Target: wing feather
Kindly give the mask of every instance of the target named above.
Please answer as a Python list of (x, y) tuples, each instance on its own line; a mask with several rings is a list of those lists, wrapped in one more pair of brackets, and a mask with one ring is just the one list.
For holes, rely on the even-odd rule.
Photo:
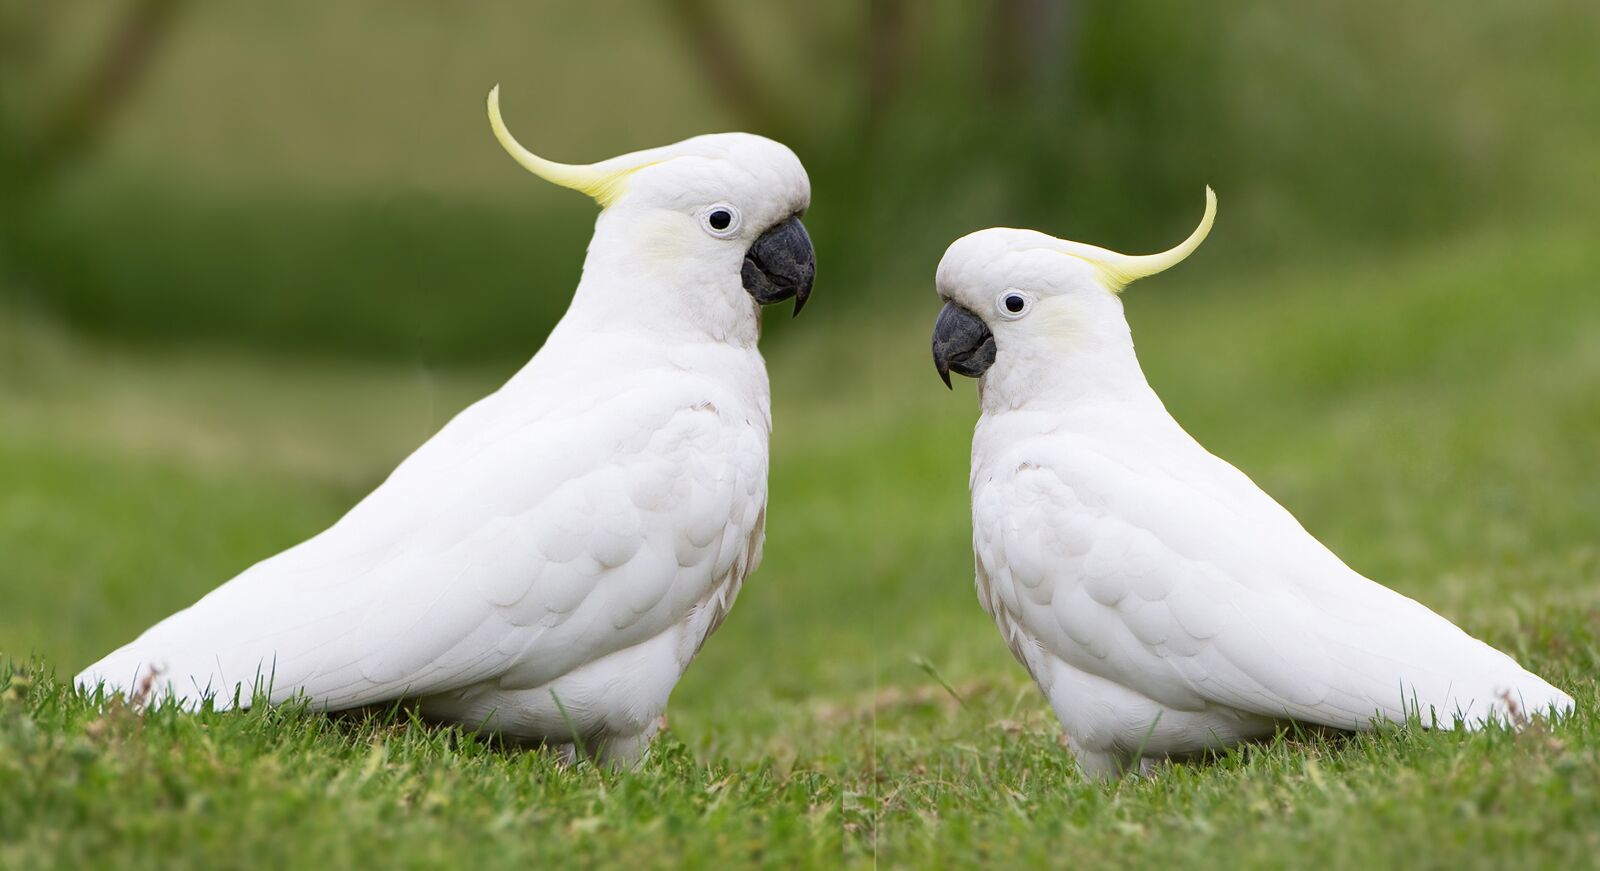
[(688, 616), (685, 604), (706, 600), (734, 559), (720, 548), (725, 535), (759, 543), (760, 530), (748, 528), (765, 505), (765, 424), (723, 415), (706, 396), (722, 399), (714, 382), (682, 376), (649, 378), (632, 371), (630, 385), (558, 413), (528, 413), (528, 397), (492, 396), (462, 413), (332, 528), (300, 545), (257, 564), (84, 671), (77, 682), (130, 690), (154, 669), (158, 686), (192, 703), (213, 692), (220, 707), (229, 705), (236, 686), (270, 683), (272, 701), (303, 693), (324, 709), (346, 708), (499, 680), (514, 688), (538, 687), (579, 665), (651, 638)]
[[(1403, 720), (1412, 710), (1447, 726), (1458, 713), (1470, 724), (1505, 714), (1504, 696), (1516, 698), (1523, 711), (1572, 705), (1563, 693), (1420, 604), (1347, 568), (1268, 496), (1220, 459), (1208, 477), (1141, 465), (1085, 439), (1056, 435), (1022, 443), (974, 479), (974, 521), (981, 593), (1004, 633), (1010, 627), (1070, 666), (1128, 688), (1179, 711), (1219, 705), (1252, 714), (1350, 729), (1367, 727), (1374, 717)], [(1038, 675), (1027, 641), (1011, 641), (1012, 650)]]

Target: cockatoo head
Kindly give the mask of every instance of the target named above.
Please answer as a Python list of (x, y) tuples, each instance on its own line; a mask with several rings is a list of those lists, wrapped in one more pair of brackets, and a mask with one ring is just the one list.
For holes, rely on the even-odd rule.
[(608, 303), (643, 306), (660, 322), (669, 311), (720, 334), (744, 324), (753, 330), (758, 307), (793, 298), (797, 315), (808, 299), (815, 274), (814, 250), (800, 217), (810, 202), (809, 178), (796, 155), (782, 144), (756, 135), (737, 133), (702, 135), (672, 145), (635, 152), (588, 165), (558, 164), (531, 153), (514, 139), (501, 119), (497, 85), (488, 96), (489, 119), (499, 143), (525, 168), (548, 181), (589, 194), (603, 207), (585, 266), (585, 279), (613, 294), (640, 293), (641, 299), (609, 299)]
[(1205, 213), (1199, 225), (1183, 243), (1161, 254), (1132, 256), (1081, 243), (1058, 239), (1037, 231), (1003, 228), (982, 229), (959, 239), (948, 248), (937, 269), (936, 286), (944, 306), (937, 319), (932, 340), (933, 357), (939, 374), (949, 386), (951, 371), (977, 379), (998, 364), (1008, 369), (1051, 365), (1054, 352), (1069, 344), (1090, 347), (1127, 340), (1127, 326), (1117, 294), (1132, 281), (1158, 273), (1184, 260), (1206, 238), (1214, 220), (1217, 198), (1208, 186)]

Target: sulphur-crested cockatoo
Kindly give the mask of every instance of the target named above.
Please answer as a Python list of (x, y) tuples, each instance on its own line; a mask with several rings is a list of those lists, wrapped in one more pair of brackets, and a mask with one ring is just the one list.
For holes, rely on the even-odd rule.
[(770, 384), (757, 345), (760, 306), (794, 298), (796, 313), (812, 291), (814, 254), (800, 216), (809, 203), (809, 179), (796, 155), (776, 141), (740, 133), (709, 135), (588, 165), (554, 164), (520, 147), (501, 121), (497, 89), (488, 96), (489, 119), (500, 144), (529, 172), (596, 198), (602, 207), (572, 304), (531, 362), (495, 393), (464, 410), (328, 531), (254, 566), (81, 672), (79, 686), (173, 694), (191, 705), (210, 695), (219, 707), (248, 704), (258, 683), (273, 702), (301, 695), (328, 711), (410, 699), (425, 717), (493, 730), (516, 739), (577, 747), (619, 764), (642, 754), (684, 669), (727, 614), (742, 583), (761, 560), (767, 495)]
[(1205, 217), (1188, 240), (1161, 255), (1129, 256), (1031, 231), (995, 228), (974, 233), (952, 243), (937, 269), (937, 290), (944, 302), (931, 342), (936, 366), (948, 385), (950, 371), (979, 379), (981, 417), (973, 437), (971, 487), (977, 594), (1011, 650), (1046, 694), (1086, 775), (1107, 778), (1149, 758), (1182, 757), (1262, 736), (1289, 721), (1353, 731), (1416, 714), (1427, 724), (1475, 726), (1573, 706), (1568, 696), (1431, 610), (1351, 570), (1243, 473), (1208, 452), (1173, 420), (1141, 372), (1118, 292), (1130, 282), (1171, 268), (1195, 250), (1212, 226), (1216, 199), (1208, 188)]

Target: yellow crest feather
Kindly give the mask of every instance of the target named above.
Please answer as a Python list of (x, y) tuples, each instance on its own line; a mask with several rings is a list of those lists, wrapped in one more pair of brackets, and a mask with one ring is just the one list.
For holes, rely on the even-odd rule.
[(540, 157), (522, 146), (511, 134), (503, 121), (499, 104), (499, 86), (495, 85), (488, 94), (487, 103), (488, 115), (494, 135), (503, 148), (523, 167), (534, 174), (555, 184), (579, 191), (593, 198), (603, 207), (608, 207), (625, 193), (628, 176), (656, 161), (631, 162), (628, 155), (599, 163), (586, 165), (562, 164)]
[(1057, 240), (1057, 251), (1086, 261), (1094, 266), (1101, 279), (1112, 292), (1119, 292), (1135, 280), (1155, 275), (1180, 263), (1196, 250), (1210, 232), (1217, 210), (1217, 199), (1213, 190), (1208, 185), (1205, 190), (1206, 200), (1205, 212), (1198, 226), (1182, 243), (1161, 253), (1146, 255), (1128, 255), (1095, 246), (1068, 240)]

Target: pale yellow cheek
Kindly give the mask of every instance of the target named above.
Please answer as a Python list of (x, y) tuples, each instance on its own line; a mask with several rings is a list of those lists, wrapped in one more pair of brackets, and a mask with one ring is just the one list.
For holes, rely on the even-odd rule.
[(678, 260), (704, 255), (704, 234), (692, 219), (673, 213), (664, 213), (644, 218), (635, 227), (636, 237), (639, 241), (639, 249), (644, 256), (651, 259)]
[(1054, 298), (1040, 301), (1029, 317), (1024, 319), (1028, 330), (1044, 338), (1056, 340), (1070, 340), (1081, 333), (1084, 327), (1083, 314), (1074, 310), (1067, 298)]
[(694, 250), (683, 239), (664, 234), (650, 236), (645, 239), (640, 251), (646, 259), (655, 260), (680, 260), (692, 256)]

